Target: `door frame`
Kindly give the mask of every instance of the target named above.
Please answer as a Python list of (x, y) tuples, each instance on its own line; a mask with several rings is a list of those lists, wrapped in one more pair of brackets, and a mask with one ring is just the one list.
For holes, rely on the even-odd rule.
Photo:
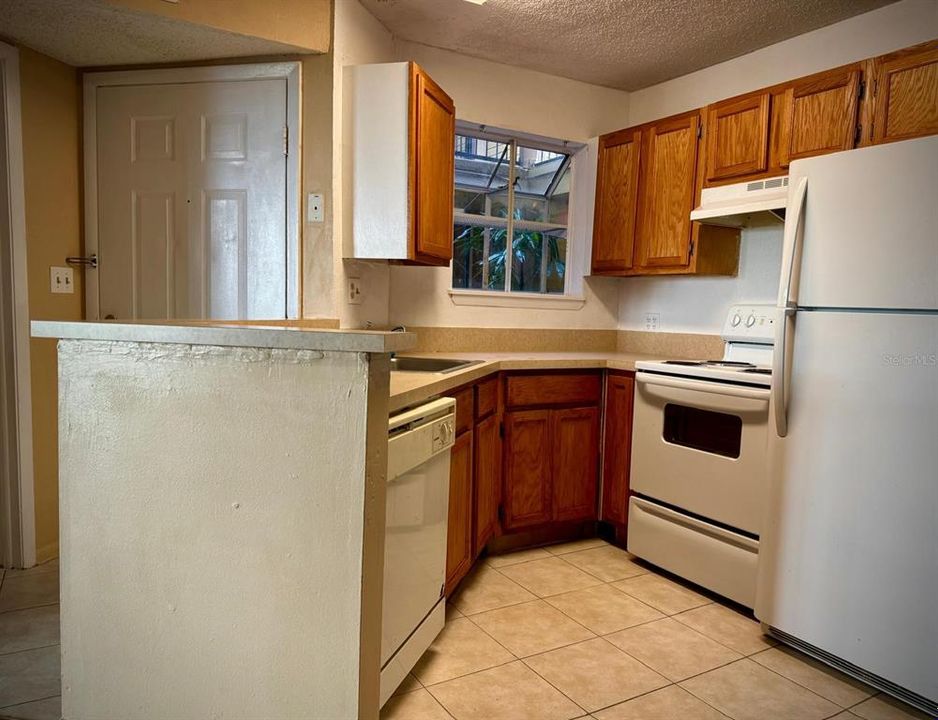
[(0, 461), (6, 471), (0, 473), (0, 562), (5, 567), (32, 567), (36, 561), (30, 357), (30, 334), (27, 283), (27, 241), (26, 236), (19, 55), (17, 48), (0, 42), (0, 88), (3, 114), (0, 120), (0, 143), (4, 144), (6, 161), (0, 168), (5, 177), (7, 191), (0, 199), (8, 208), (8, 244), (0, 255), (0, 287), (10, 288), (0, 299), (0, 432), (4, 433), (4, 442), (0, 442)]
[[(287, 275), (287, 319), (300, 318), (300, 295), (302, 288), (300, 270), (302, 266), (300, 198), (301, 141), (301, 63), (296, 61), (266, 63), (202, 66), (145, 70), (92, 72), (83, 74), (84, 236), (85, 254), (89, 256), (97, 254), (99, 242), (97, 208), (98, 204), (97, 141), (97, 89), (110, 86), (129, 86), (208, 82), (222, 82), (284, 78), (287, 83), (287, 183), (286, 187)], [(87, 269), (84, 273), (86, 320), (99, 321), (99, 287), (97, 271)]]

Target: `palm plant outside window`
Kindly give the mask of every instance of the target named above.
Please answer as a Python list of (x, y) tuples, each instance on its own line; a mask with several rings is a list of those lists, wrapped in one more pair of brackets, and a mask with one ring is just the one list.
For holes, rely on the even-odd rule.
[(511, 138), (458, 133), (455, 144), (454, 245), (452, 287), (456, 289), (530, 293), (561, 294), (565, 292), (567, 257), (567, 229), (570, 200), (570, 176), (571, 154), (562, 150), (562, 144), (558, 142), (556, 148), (534, 146), (535, 142)]

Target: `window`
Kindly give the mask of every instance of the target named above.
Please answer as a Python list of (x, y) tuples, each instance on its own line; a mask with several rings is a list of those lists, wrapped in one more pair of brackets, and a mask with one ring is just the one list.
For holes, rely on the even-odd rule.
[(523, 293), (564, 294), (566, 287), (568, 214), (569, 210), (572, 150), (563, 141), (543, 141), (530, 138), (488, 134), (482, 131), (458, 129), (455, 144), (454, 244), (452, 285), (454, 289)]

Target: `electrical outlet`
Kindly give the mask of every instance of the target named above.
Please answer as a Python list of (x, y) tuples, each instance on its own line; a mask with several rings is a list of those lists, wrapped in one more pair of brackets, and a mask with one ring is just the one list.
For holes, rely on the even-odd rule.
[(56, 294), (70, 294), (74, 293), (74, 272), (72, 268), (64, 267), (56, 267), (54, 266), (50, 268), (50, 292)]
[(363, 303), (363, 294), (361, 282), (359, 278), (347, 278), (348, 283), (347, 288), (347, 302), (351, 305), (358, 305)]
[(659, 329), (660, 317), (660, 313), (645, 313), (645, 331), (657, 332)]
[(309, 193), (307, 197), (307, 222), (314, 223), (320, 223), (324, 221), (324, 196), (320, 193)]

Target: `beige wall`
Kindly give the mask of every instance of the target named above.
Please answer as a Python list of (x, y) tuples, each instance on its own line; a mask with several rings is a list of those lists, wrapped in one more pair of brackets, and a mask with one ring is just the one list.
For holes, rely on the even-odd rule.
[(178, 20), (207, 26), (226, 31), (263, 38), (320, 53), (327, 52), (330, 47), (331, 25), (331, 0), (182, 0), (172, 3), (161, 0), (106, 0), (112, 5), (150, 13)]
[[(63, 265), (66, 255), (81, 255), (80, 205), (80, 91), (76, 69), (28, 49), (20, 48), (21, 89), (29, 302), (31, 319), (81, 319), (83, 315), (83, 291), (80, 271), (75, 272), (75, 293), (54, 295), (49, 292), (49, 267)], [(53, 340), (33, 339), (31, 345), (35, 506), (37, 555), (40, 562), (55, 556), (58, 549), (57, 404), (56, 349)]]

